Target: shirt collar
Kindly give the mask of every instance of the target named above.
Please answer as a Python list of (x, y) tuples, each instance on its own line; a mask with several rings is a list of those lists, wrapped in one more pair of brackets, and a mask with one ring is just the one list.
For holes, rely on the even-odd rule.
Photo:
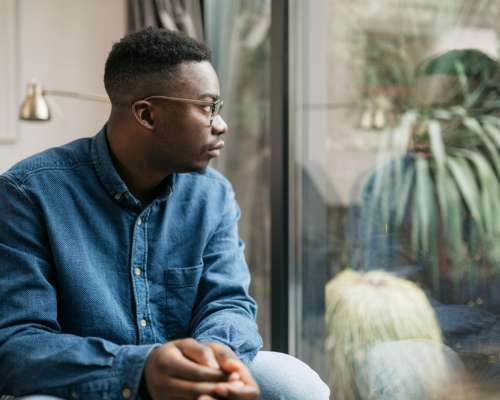
[[(109, 193), (115, 200), (120, 201), (127, 199), (136, 205), (140, 205), (140, 203), (129, 190), (127, 186), (117, 171), (112, 160), (106, 132), (106, 124), (92, 140), (91, 150), (93, 163), (99, 178)], [(173, 191), (176, 179), (176, 174), (173, 174), (164, 181), (158, 195), (154, 201), (164, 201)]]

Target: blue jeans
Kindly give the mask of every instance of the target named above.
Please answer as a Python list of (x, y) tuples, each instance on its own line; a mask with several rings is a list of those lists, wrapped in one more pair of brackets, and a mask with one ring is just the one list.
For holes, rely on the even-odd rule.
[(318, 374), (307, 365), (301, 361), (289, 355), (283, 353), (264, 351), (260, 351), (250, 366), (250, 370), (259, 385), (261, 392), (260, 400), (328, 400), (330, 395), (330, 391), (328, 387), (321, 379)]
[[(276, 352), (264, 351), (260, 351), (250, 366), (250, 371), (258, 383), (261, 390), (260, 400), (328, 400), (330, 393), (328, 386), (323, 382), (316, 372), (300, 360), (286, 354)], [(16, 400), (62, 400), (54, 397), (37, 395), (23, 397)]]

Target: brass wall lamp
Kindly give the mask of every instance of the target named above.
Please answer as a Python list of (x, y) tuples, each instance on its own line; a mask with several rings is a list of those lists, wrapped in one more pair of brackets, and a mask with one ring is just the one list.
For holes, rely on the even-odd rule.
[(51, 118), (50, 108), (45, 97), (48, 96), (56, 96), (76, 98), (89, 101), (102, 102), (109, 102), (108, 98), (103, 96), (68, 91), (54, 90), (44, 90), (40, 85), (35, 82), (30, 82), (27, 86), (26, 96), (21, 106), (19, 116), (20, 120), (33, 121), (49, 121)]

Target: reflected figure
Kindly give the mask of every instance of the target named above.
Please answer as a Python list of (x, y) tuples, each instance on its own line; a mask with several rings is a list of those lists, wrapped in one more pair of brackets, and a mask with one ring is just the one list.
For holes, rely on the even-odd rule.
[(394, 399), (433, 399), (443, 386), (457, 385), (463, 374), (463, 368), (457, 356), (443, 344), (440, 330), (433, 310), (422, 290), (411, 282), (394, 276), (384, 271), (357, 272), (346, 269), (326, 285), (326, 313), (327, 335), (326, 344), (332, 377), (334, 398), (339, 400), (376, 399), (385, 400)]

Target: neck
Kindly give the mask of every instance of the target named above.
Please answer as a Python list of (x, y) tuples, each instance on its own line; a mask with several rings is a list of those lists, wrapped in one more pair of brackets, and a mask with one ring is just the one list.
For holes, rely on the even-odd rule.
[(112, 160), (117, 171), (133, 195), (142, 202), (149, 202), (155, 197), (161, 184), (170, 174), (160, 173), (149, 164), (147, 157), (142, 156), (147, 153), (144, 144), (137, 140), (140, 136), (140, 132), (131, 132), (122, 124), (116, 124), (110, 119), (107, 126), (107, 137)]

